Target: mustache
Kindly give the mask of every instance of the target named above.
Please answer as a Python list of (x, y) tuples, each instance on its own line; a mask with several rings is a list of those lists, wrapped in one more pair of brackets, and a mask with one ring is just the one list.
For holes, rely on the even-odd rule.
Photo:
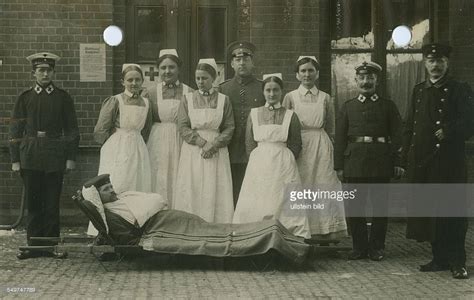
[(363, 88), (372, 88), (373, 86), (373, 84), (364, 84), (360, 86)]

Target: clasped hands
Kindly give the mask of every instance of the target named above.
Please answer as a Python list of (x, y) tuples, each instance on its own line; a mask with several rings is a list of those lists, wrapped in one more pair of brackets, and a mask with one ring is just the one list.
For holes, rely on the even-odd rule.
[(211, 142), (207, 141), (205, 145), (201, 148), (201, 154), (202, 158), (207, 159), (211, 158), (218, 152), (218, 148), (215, 147)]

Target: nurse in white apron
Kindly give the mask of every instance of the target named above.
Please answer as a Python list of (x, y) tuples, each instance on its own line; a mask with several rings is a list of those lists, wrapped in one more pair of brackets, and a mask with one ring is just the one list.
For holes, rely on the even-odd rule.
[[(333, 152), (333, 146), (332, 141), (334, 137), (335, 123), (334, 107), (330, 95), (318, 89), (315, 84), (319, 76), (319, 64), (315, 56), (300, 56), (297, 61), (295, 69), (297, 79), (300, 81), (300, 86), (295, 90), (290, 92), (284, 97), (283, 106), (295, 112), (301, 122), (302, 150), (297, 161), (299, 171), (304, 188), (315, 190), (319, 189), (341, 191), (341, 184), (334, 169)], [(347, 227), (345, 219), (344, 203), (335, 199), (318, 199), (316, 203), (324, 205), (324, 209), (314, 209), (308, 211), (311, 234), (313, 239), (336, 239), (347, 236)]]
[(178, 78), (182, 63), (175, 49), (164, 49), (160, 51), (157, 63), (159, 71), (160, 82), (151, 88), (148, 95), (151, 103), (153, 119), (154, 122), (151, 131), (147, 144), (151, 165), (151, 189), (153, 193), (158, 193), (168, 201), (169, 207), (172, 207), (173, 192), (175, 186), (182, 140), (177, 129), (177, 115), (180, 102), (184, 99), (184, 95), (194, 90), (180, 82)]
[(266, 102), (265, 106), (252, 109), (247, 122), (246, 137), (246, 150), (250, 155), (248, 164), (233, 219), (233, 223), (243, 223), (260, 221), (266, 219), (277, 219), (290, 231), (295, 235), (306, 238), (310, 237), (308, 220), (305, 211), (294, 212), (290, 211), (290, 201), (284, 190), (290, 186), (298, 188), (301, 183), (296, 163), (296, 159), (301, 151), (301, 136), (300, 121), (294, 112), (281, 106), (283, 83), (280, 74), (264, 75), (263, 90)]
[(229, 155), (227, 147), (231, 139), (234, 129), (234, 120), (231, 103), (227, 96), (218, 92), (213, 86), (218, 70), (214, 59), (200, 59), (196, 69), (196, 83), (199, 90), (186, 94), (186, 99), (181, 103), (178, 113), (178, 129), (184, 142), (181, 148), (177, 179), (173, 202), (173, 208), (195, 214), (209, 222), (228, 223), (232, 222), (233, 205), (232, 182)]
[[(122, 83), (125, 89), (123, 93), (109, 97), (103, 102), (98, 121), (94, 129), (94, 140), (102, 145), (100, 153), (100, 161), (98, 174), (110, 174), (110, 179), (117, 193), (129, 191), (151, 192), (151, 173), (149, 156), (145, 141), (148, 137), (152, 123), (152, 115), (148, 99), (140, 96), (143, 79), (143, 73), (139, 65), (133, 64), (124, 64), (122, 68)], [(96, 234), (91, 228), (91, 223), (87, 234)]]

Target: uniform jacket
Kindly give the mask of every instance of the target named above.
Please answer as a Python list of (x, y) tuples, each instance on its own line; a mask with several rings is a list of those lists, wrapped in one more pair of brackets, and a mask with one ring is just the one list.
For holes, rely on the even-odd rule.
[(75, 160), (80, 137), (73, 100), (67, 92), (51, 84), (45, 88), (38, 85), (22, 93), (17, 100), (14, 106), (10, 128), (10, 146), (11, 162), (21, 162), (21, 168), (49, 172), (61, 171), (65, 169), (65, 160)]
[[(344, 170), (344, 176), (356, 178), (367, 177), (381, 177), (388, 178), (393, 176), (393, 167), (399, 165), (399, 152), (401, 145), (401, 118), (398, 110), (395, 104), (390, 100), (380, 97), (375, 101), (371, 100), (370, 96), (362, 102), (356, 97), (345, 102), (342, 106), (336, 124), (335, 155), (335, 170)], [(384, 137), (390, 143), (353, 143), (349, 140), (351, 136), (359, 136)]]
[[(409, 182), (426, 183), (466, 183), (465, 142), (473, 133), (473, 96), (472, 91), (468, 84), (460, 82), (449, 77), (445, 77), (433, 85), (429, 80), (416, 85), (414, 88), (403, 134), (403, 142), (402, 163), (407, 169), (407, 178)], [(436, 138), (435, 133), (438, 129), (444, 129), (445, 139), (441, 141)]]
[[(413, 183), (463, 183), (467, 180), (465, 157), (465, 140), (472, 136), (473, 113), (473, 95), (470, 87), (466, 83), (462, 83), (448, 76), (433, 84), (428, 80), (416, 85), (413, 90), (411, 101), (403, 134), (403, 141), (402, 162), (407, 168), (407, 181)], [(434, 241), (436, 237), (436, 217), (431, 217), (407, 218), (407, 238), (423, 241)], [(408, 212), (417, 207), (433, 207), (433, 214), (438, 210), (443, 210), (443, 206), (449, 204), (450, 210), (455, 209), (461, 210), (465, 209), (466, 202), (461, 198), (448, 199), (453, 196), (450, 191), (440, 191), (439, 198), (427, 199), (414, 195), (414, 199), (419, 199), (416, 203), (408, 202)], [(442, 129), (446, 137), (441, 141), (436, 138), (435, 133), (438, 129)]]
[[(244, 79), (237, 76), (220, 84), (219, 91), (229, 97), (231, 102), (235, 121), (235, 130), (233, 134), (232, 139), (228, 147), (231, 163), (247, 163), (248, 159), (246, 154), (245, 141), (246, 124), (251, 108), (259, 107), (265, 105), (265, 101), (262, 88), (262, 81), (258, 80), (254, 76)], [(240, 91), (244, 91), (242, 95)]]

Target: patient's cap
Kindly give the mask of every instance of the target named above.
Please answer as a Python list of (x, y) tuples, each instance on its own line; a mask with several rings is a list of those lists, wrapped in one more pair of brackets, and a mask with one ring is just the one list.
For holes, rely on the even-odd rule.
[(94, 186), (97, 188), (99, 188), (105, 184), (110, 183), (110, 175), (108, 174), (102, 174), (88, 180), (84, 183), (84, 187), (88, 188), (89, 187)]

